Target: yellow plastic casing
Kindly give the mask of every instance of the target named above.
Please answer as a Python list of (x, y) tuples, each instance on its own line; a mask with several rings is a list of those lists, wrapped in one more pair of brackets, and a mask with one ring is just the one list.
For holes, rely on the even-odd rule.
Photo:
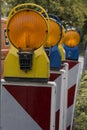
[(62, 62), (65, 61), (65, 51), (63, 47), (63, 43), (65, 32), (63, 25), (62, 27), (62, 36), (60, 41), (58, 45), (58, 48), (61, 55), (61, 58)]
[(65, 51), (62, 44), (59, 44), (58, 47), (59, 51), (61, 55), (61, 58), (62, 62), (65, 61)]
[[(35, 4), (29, 3), (31, 4), (23, 4), (18, 6), (13, 9), (9, 15), (7, 23), (7, 35), (9, 40), (11, 44), (11, 47), (7, 56), (5, 60), (4, 67), (4, 78), (9, 80), (14, 79), (14, 80), (21, 79), (27, 79), (27, 80), (31, 79), (30, 82), (33, 78), (33, 80), (38, 81), (38, 79), (43, 79), (41, 80), (49, 79), (50, 73), (50, 65), (48, 57), (46, 54), (45, 50), (44, 52), (44, 47), (43, 47), (45, 42), (47, 38), (48, 30), (48, 24), (46, 19), (48, 19), (48, 16), (45, 10), (41, 7)], [(29, 41), (29, 36), (24, 38), (27, 39), (21, 46), (21, 43), (22, 41), (20, 40), (20, 36), (18, 34), (18, 41), (19, 39), (21, 42), (13, 42), (16, 40), (17, 40), (16, 37), (17, 36), (16, 34), (19, 29), (18, 26), (15, 27), (14, 30), (14, 33), (12, 33), (11, 34), (11, 30), (13, 32), (13, 29), (11, 28), (9, 29), (9, 25), (13, 26), (11, 24), (14, 23), (14, 19), (12, 22), (12, 19), (16, 17), (17, 11), (19, 14), (23, 11), (27, 10), (29, 9), (25, 9), (27, 8), (29, 8), (30, 12), (28, 13), (33, 12), (33, 14), (38, 15), (47, 27), (46, 35), (44, 34), (45, 39), (40, 43), (42, 45), (36, 46), (34, 49), (33, 45), (37, 44), (38, 45), (37, 39), (39, 38), (41, 38), (41, 35), (37, 35), (38, 33), (38, 29), (40, 28), (37, 29), (37, 33), (35, 32), (36, 39), (35, 41), (35, 37), (32, 39), (30, 39), (34, 41), (32, 47), (30, 47), (30, 49), (25, 46), (25, 44), (30, 43)], [(19, 56), (18, 54), (19, 48), (23, 49), (23, 51), (28, 52), (33, 51), (32, 61), (32, 65), (31, 69), (30, 69), (26, 71), (20, 69)], [(43, 13), (47, 16), (45, 20), (45, 18), (42, 14)], [(19, 18), (17, 18), (16, 20), (18, 23)], [(34, 19), (35, 22), (38, 23), (37, 20)], [(42, 28), (43, 27), (43, 23), (41, 23)], [(35, 29), (33, 26), (31, 29), (33, 28), (35, 31)], [(28, 30), (26, 27), (25, 30), (25, 31)], [(39, 10), (40, 8), (40, 12), (36, 11)], [(21, 11), (20, 12), (20, 8), (22, 8)], [(9, 36), (9, 30), (10, 31), (10, 34)], [(16, 32), (15, 30), (17, 29), (18, 29)], [(15, 36), (15, 40), (13, 39)], [(18, 47), (18, 43), (20, 43), (19, 45)], [(27, 7), (25, 8), (25, 5)], [(11, 37), (12, 39), (12, 40), (10, 39)], [(22, 19), (25, 20), (27, 19)], [(31, 24), (32, 26), (32, 21)], [(19, 25), (22, 23), (18, 24)], [(28, 25), (29, 27), (29, 22)], [(24, 8), (23, 10), (23, 6)], [(37, 10), (35, 10), (36, 8)], [(41, 31), (43, 31), (42, 29)], [(28, 44), (30, 45), (32, 44)], [(29, 21), (29, 18), (28, 19)], [(22, 31), (21, 32), (22, 34)], [(43, 40), (43, 37), (42, 38)]]
[(49, 64), (49, 60), (43, 48), (44, 47), (41, 47), (38, 49), (34, 51), (33, 57), (32, 61), (33, 59), (32, 69), (26, 72), (24, 72), (24, 71), (20, 69), (18, 56), (17, 51), (19, 50), (15, 49), (12, 45), (11, 48), (5, 60), (4, 69), (4, 77), (7, 78), (31, 78), (29, 79), (33, 78), (37, 78), (35, 79), (39, 78), (41, 79), (45, 78), (43, 79), (49, 78), (50, 74), (49, 76), (49, 70), (50, 72), (49, 68), (50, 68)]

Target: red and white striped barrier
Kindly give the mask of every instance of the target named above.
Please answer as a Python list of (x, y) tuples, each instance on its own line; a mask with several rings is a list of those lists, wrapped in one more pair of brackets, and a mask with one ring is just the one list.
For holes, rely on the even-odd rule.
[(67, 101), (68, 99), (67, 104), (67, 119), (66, 130), (72, 130), (73, 120), (75, 107), (76, 95), (77, 95), (78, 85), (80, 78), (80, 62), (76, 61), (65, 61), (67, 62), (69, 66), (68, 75), (68, 94)]
[(63, 64), (62, 70), (61, 68), (59, 71), (51, 71), (50, 74), (50, 81), (54, 81), (56, 83), (57, 87), (56, 102), (56, 112), (55, 110), (56, 115), (55, 130), (66, 130), (66, 126), (67, 114), (66, 115), (67, 111), (67, 80), (68, 68), (68, 64), (67, 63)]
[(55, 130), (55, 119), (56, 95), (56, 85), (54, 82), (50, 82), (42, 84), (38, 83), (18, 83), (12, 83), (2, 82), (2, 92), (1, 109), (1, 124), (2, 130)]
[(80, 75), (80, 62), (76, 61), (65, 61), (62, 68), (58, 71), (51, 71), (50, 76), (50, 81), (47, 83), (42, 84), (40, 83), (30, 83), (6, 82), (2, 79), (1, 94), (1, 124), (2, 130), (72, 130), (72, 126), (74, 113), (76, 97)]
[(2, 108), (2, 112), (1, 110), (2, 115), (1, 118), (2, 130), (7, 130), (11, 129), (15, 130), (15, 126), (17, 130), (24, 130), (26, 127), (26, 130), (29, 130), (29, 128), (32, 130), (64, 130), (64, 107), (64, 97), (66, 80), (66, 72), (65, 70), (61, 70), (59, 71), (51, 72), (50, 79), (51, 80), (47, 83), (49, 84), (44, 84), (36, 83), (38, 84), (31, 83), (33, 84), (27, 83), (10, 83), (2, 81), (2, 104), (1, 102)]

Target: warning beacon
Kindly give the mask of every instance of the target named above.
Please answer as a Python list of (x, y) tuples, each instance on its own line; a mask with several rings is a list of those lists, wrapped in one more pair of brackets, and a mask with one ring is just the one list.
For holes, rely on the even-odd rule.
[[(22, 4), (17, 6), (13, 8), (8, 17), (7, 24), (7, 28), (6, 30), (9, 41), (11, 43), (11, 47), (9, 52), (6, 58), (4, 66), (4, 76), (5, 80), (18, 81), (41, 81), (46, 81), (47, 83), (49, 76), (49, 71), (50, 67), (49, 64), (49, 60), (44, 50), (43, 44), (46, 42), (48, 34), (48, 23), (47, 21), (49, 17), (48, 16), (46, 12), (41, 6), (35, 4), (29, 3), (25, 3), (27, 4)], [(44, 14), (46, 15), (43, 15)]]
[(81, 39), (80, 33), (77, 29), (72, 27), (72, 28), (67, 29), (64, 37), (64, 47), (66, 54), (66, 59), (71, 60), (78, 60), (79, 56), (79, 50), (78, 45), (80, 42), (80, 37)]
[(49, 14), (49, 19), (50, 17), (49, 24), (49, 30), (48, 37), (47, 41), (45, 45), (45, 50), (47, 53), (50, 60), (50, 68), (51, 70), (54, 69), (52, 70), (60, 69), (61, 65), (61, 57), (60, 53), (58, 49), (58, 44), (61, 38), (62, 34), (62, 30), (61, 26), (59, 22), (59, 20), (55, 15), (51, 14)]

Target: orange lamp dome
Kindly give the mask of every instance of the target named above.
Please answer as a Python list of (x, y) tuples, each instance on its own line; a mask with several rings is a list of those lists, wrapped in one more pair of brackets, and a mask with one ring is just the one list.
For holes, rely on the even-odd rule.
[(50, 18), (49, 23), (49, 29), (48, 36), (45, 46), (47, 47), (56, 46), (54, 45), (58, 44), (59, 40), (60, 42), (61, 37), (62, 33), (61, 35), (62, 31), (60, 24), (55, 21), (54, 19)]
[(23, 50), (31, 50), (29, 51), (37, 49), (42, 46), (45, 41), (47, 37), (48, 32), (48, 28), (47, 23), (43, 16), (39, 13), (38, 12), (31, 9), (30, 10), (28, 9), (24, 9), (23, 11), (23, 9), (19, 11), (14, 14), (9, 20), (7, 26), (7, 33), (9, 40), (11, 43), (12, 44), (13, 44), (15, 48)]
[(66, 31), (66, 32), (64, 36), (64, 44), (70, 47), (74, 47), (78, 45), (80, 42), (80, 35), (78, 31), (76, 30), (70, 30)]

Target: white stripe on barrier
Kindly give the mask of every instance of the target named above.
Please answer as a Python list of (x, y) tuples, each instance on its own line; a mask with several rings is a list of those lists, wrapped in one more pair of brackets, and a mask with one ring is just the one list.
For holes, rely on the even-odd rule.
[(64, 96), (63, 97), (63, 130), (67, 130), (66, 129), (67, 115), (67, 96), (68, 92), (67, 91), (68, 87), (67, 89), (68, 83), (68, 70), (69, 66), (68, 63), (64, 63), (64, 67), (62, 68), (66, 71), (65, 72), (62, 83), (63, 85), (63, 90), (64, 88), (63, 93)]
[(69, 70), (68, 75), (69, 76), (68, 79), (68, 88), (69, 88), (75, 84), (77, 79), (78, 72), (79, 64), (76, 64), (74, 67)]
[[(61, 80), (62, 80), (62, 77), (61, 77), (62, 75), (60, 75), (55, 81), (56, 84), (59, 85), (57, 86), (57, 94), (58, 96), (56, 97), (57, 99), (56, 99), (56, 111), (58, 111), (60, 109), (60, 101), (61, 101), (60, 96), (59, 96), (61, 92), (61, 83), (62, 81)], [(58, 87), (58, 86), (60, 86)]]
[[(61, 90), (62, 92), (60, 96), (61, 100), (60, 105), (60, 116), (59, 121), (60, 119), (59, 123), (60, 121), (59, 130), (65, 130), (66, 126), (65, 128), (66, 124), (65, 123), (66, 117), (66, 116), (64, 112), (65, 112), (64, 109), (66, 106), (65, 104), (67, 104), (66, 100), (67, 101), (65, 98), (66, 97), (65, 90), (64, 86), (65, 88), (66, 86), (65, 82), (66, 83), (65, 79), (66, 81), (66, 71), (65, 70), (61, 70), (62, 74), (63, 73), (62, 77), (62, 81), (61, 86), (62, 86)], [(65, 101), (63, 100), (65, 99)]]
[(68, 109), (67, 118), (67, 125), (65, 126), (69, 127), (67, 126), (71, 126), (72, 118), (73, 117), (71, 117), (73, 113), (72, 114), (73, 106), (72, 104)]
[[(50, 130), (55, 130), (55, 109), (56, 109), (56, 91), (57, 91), (57, 87), (56, 84), (55, 85), (56, 86), (56, 90), (55, 87), (53, 87), (52, 91), (51, 91), (51, 106), (50, 107), (51, 107), (51, 113), (50, 114), (51, 114), (51, 120), (50, 121), (51, 123), (50, 123), (51, 125), (50, 125)], [(55, 107), (54, 106), (55, 106)], [(54, 109), (55, 108), (55, 109)], [(54, 125), (54, 126), (53, 126)]]

